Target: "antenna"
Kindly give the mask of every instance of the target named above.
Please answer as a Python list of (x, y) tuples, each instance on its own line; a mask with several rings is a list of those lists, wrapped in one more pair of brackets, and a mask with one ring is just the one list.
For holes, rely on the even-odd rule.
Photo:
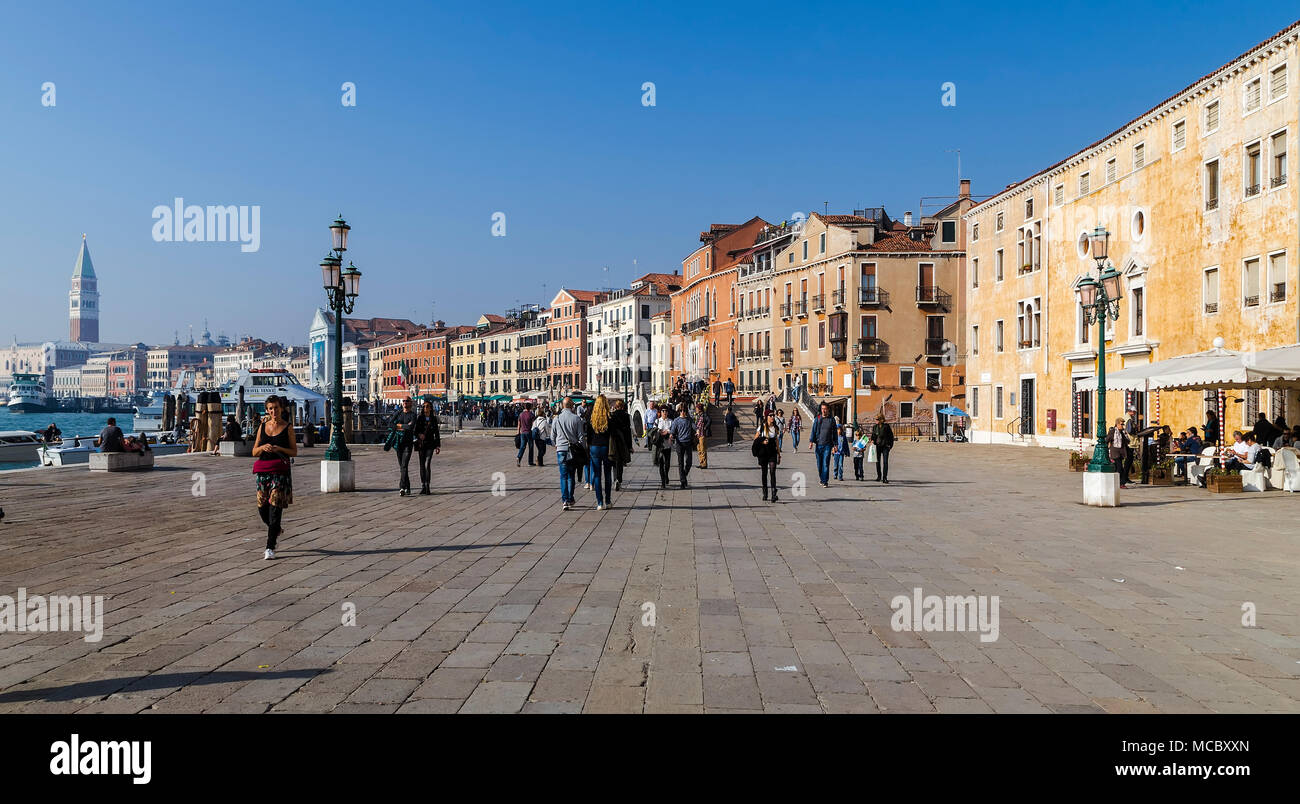
[(956, 153), (957, 159), (957, 176), (958, 184), (960, 185), (962, 175), (961, 166), (961, 151), (960, 147), (955, 149), (946, 149), (945, 152), (950, 153)]

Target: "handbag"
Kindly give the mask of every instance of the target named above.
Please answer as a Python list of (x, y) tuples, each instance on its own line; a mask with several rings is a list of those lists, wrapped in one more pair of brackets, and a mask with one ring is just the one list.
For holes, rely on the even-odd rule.
[(875, 463), (878, 459), (876, 445), (872, 442), (868, 448), (866, 459), (869, 462)]
[(265, 473), (282, 474), (290, 471), (290, 463), (286, 460), (281, 458), (269, 459), (258, 458), (254, 461), (252, 472), (256, 474)]
[(514, 446), (517, 450), (520, 446), (521, 434), (516, 434), (514, 437)]
[(755, 438), (752, 443), (751, 452), (754, 457), (760, 457), (763, 450), (763, 446), (760, 439)]
[(580, 444), (571, 444), (567, 463), (571, 466), (581, 466), (589, 463), (589, 454), (586, 447)]

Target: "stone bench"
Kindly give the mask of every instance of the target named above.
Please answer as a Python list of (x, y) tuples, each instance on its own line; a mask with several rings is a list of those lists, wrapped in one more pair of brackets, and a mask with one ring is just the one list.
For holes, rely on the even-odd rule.
[(223, 457), (252, 457), (253, 442), (248, 440), (242, 440), (238, 441), (221, 441), (219, 444), (219, 454)]
[(151, 452), (139, 453), (117, 452), (104, 453), (100, 452), (89, 453), (89, 469), (93, 471), (108, 472), (141, 470), (154, 468), (155, 462), (155, 455)]

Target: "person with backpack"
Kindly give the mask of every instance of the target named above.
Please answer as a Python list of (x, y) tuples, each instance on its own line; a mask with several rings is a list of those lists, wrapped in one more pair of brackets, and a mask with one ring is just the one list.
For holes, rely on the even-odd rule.
[(409, 463), (414, 447), (415, 426), (418, 417), (414, 410), (412, 397), (407, 397), (402, 400), (402, 409), (393, 416), (384, 449), (396, 449), (400, 472), (399, 483), (399, 496), (411, 496), (411, 485), (409, 475)]
[(562, 409), (552, 425), (552, 433), (556, 448), (556, 458), (560, 475), (560, 488), (563, 510), (570, 511), (575, 504), (575, 478), (572, 464), (583, 463), (588, 460), (585, 445), (585, 422), (573, 411), (574, 405), (572, 397), (565, 397), (562, 404)]
[(877, 458), (876, 464), (877, 470), (877, 481), (889, 485), (888, 474), (888, 461), (889, 453), (895, 442), (895, 437), (891, 427), (882, 413), (877, 415), (876, 424), (873, 426), (869, 442), (875, 445)]
[(837, 417), (832, 416), (829, 403), (822, 402), (820, 406), (820, 413), (814, 420), (810, 430), (809, 439), (809, 448), (816, 451), (816, 456), (820, 485), (825, 488), (829, 488), (830, 470), (832, 453), (839, 435), (840, 423)]
[(776, 475), (776, 467), (780, 460), (779, 429), (776, 423), (774, 412), (769, 410), (766, 414), (766, 420), (757, 430), (753, 440), (752, 453), (758, 460), (761, 475), (764, 501), (777, 502), (778, 489)]
[(672, 447), (677, 456), (680, 484), (682, 490), (688, 489), (688, 477), (691, 466), (691, 453), (697, 436), (695, 427), (691, 423), (685, 403), (679, 405), (678, 414), (670, 423), (669, 434), (672, 441)]
[(622, 487), (624, 467), (631, 461), (634, 436), (632, 430), (631, 420), (624, 401), (620, 399), (614, 402), (614, 409), (609, 415), (609, 427), (611, 435), (609, 454), (609, 460), (613, 467), (614, 483), (614, 491), (621, 491)]
[(734, 444), (734, 433), (740, 424), (739, 420), (735, 415), (733, 408), (729, 407), (728, 408), (725, 420), (728, 447)]
[(553, 443), (551, 432), (551, 419), (547, 406), (541, 405), (539, 409), (532, 428), (533, 440), (537, 450), (537, 466), (543, 466), (545, 453), (548, 445)]

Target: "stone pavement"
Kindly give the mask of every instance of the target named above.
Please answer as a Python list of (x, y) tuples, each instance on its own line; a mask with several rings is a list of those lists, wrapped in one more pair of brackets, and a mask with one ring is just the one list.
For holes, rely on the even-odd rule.
[[(579, 490), (577, 511), (560, 510), (555, 466), (515, 468), (509, 438), (479, 435), (446, 438), (434, 497), (398, 498), (394, 456), (373, 446), (355, 448), (361, 491), (348, 495), (319, 494), (319, 446), (297, 461), (297, 502), (287, 511), (278, 559), (265, 562), (248, 460), (192, 456), (163, 457), (152, 474), (93, 475), (82, 468), (0, 473), (0, 594), (105, 594), (105, 634), (96, 644), (75, 633), (0, 633), (0, 712), (1300, 712), (1300, 601), (1296, 593), (1300, 494), (1213, 495), (1197, 489), (1134, 489), (1117, 510), (1081, 506), (1081, 481), (1061, 452), (1019, 447), (902, 443), (894, 450), (891, 486), (850, 481), (819, 488), (810, 452), (785, 456), (780, 504), (761, 502), (753, 460), (745, 446), (710, 450), (711, 469), (692, 471), (692, 489), (659, 491), (645, 452), (639, 451), (611, 511), (594, 512), (591, 492)], [(894, 631), (890, 601), (918, 587), (926, 594), (999, 596), (1000, 626), (996, 642), (960, 631)], [(804, 497), (789, 490), (796, 471), (810, 478)], [(1244, 602), (1255, 606), (1256, 627), (1242, 626)], [(203, 472), (206, 496), (194, 497), (195, 472)], [(355, 625), (342, 625), (349, 603), (355, 605)]]

